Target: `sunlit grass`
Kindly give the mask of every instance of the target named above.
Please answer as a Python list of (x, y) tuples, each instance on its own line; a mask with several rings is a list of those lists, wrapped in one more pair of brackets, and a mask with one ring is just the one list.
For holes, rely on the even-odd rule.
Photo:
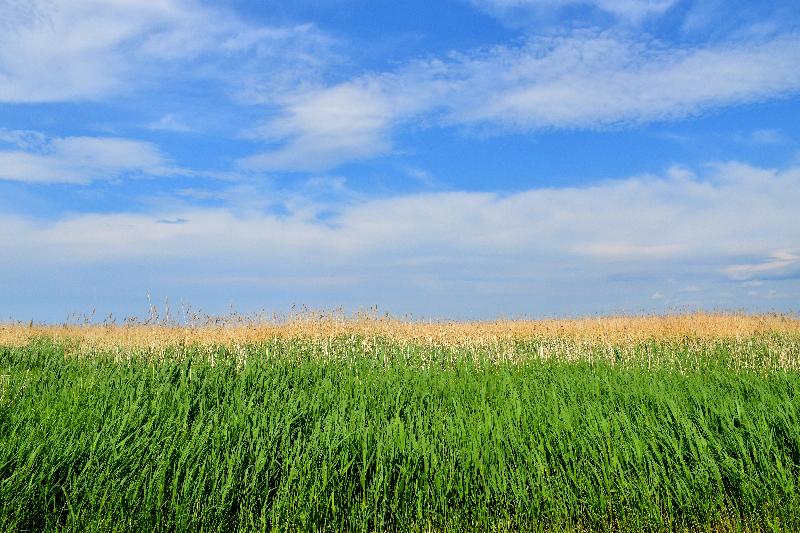
[(689, 316), (591, 319), (567, 321), (417, 324), (385, 319), (319, 317), (271, 325), (249, 323), (48, 327), (9, 324), (0, 333), (0, 530), (323, 530), (744, 531), (800, 530), (800, 324), (786, 316), (694, 315)]

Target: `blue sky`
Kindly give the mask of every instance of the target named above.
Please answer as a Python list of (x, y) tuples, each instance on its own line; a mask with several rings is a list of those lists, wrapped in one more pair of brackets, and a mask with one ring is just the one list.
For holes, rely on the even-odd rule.
[(146, 314), (148, 292), (159, 306), (168, 298), (174, 311), (186, 303), (210, 313), (288, 310), (292, 304), (352, 311), (375, 305), (392, 314), (455, 319), (712, 309), (799, 311), (800, 293), (800, 11), (795, 1), (635, 0), (270, 1), (116, 0), (0, 0), (0, 319), (62, 321), (74, 312), (121, 316)]

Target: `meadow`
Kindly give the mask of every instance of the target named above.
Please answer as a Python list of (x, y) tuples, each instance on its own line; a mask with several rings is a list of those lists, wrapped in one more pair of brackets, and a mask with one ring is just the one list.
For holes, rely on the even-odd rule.
[(154, 531), (799, 531), (800, 515), (800, 319), (781, 315), (692, 314), (688, 315), (468, 323), (424, 323), (367, 317), (308, 316), (269, 325), (239, 319), (183, 324), (141, 322), (118, 325), (42, 326), (18, 324), (0, 325), (0, 531)]

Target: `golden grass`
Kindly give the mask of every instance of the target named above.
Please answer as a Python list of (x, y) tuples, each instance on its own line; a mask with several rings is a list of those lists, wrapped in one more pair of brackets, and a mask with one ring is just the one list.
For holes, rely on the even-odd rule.
[(624, 346), (650, 340), (663, 341), (687, 339), (710, 340), (739, 339), (770, 334), (779, 334), (800, 337), (800, 318), (782, 314), (761, 314), (692, 313), (660, 316), (617, 316), (573, 319), (509, 320), (478, 322), (416, 322), (385, 318), (364, 317), (348, 318), (323, 314), (299, 316), (281, 323), (267, 324), (239, 319), (232, 321), (221, 320), (200, 326), (153, 325), (149, 324), (109, 325), (72, 325), (50, 326), (14, 324), (0, 325), (0, 345), (13, 346), (25, 345), (35, 338), (44, 337), (91, 347), (152, 348), (183, 344), (200, 345), (238, 345), (258, 343), (278, 338), (327, 339), (345, 336), (382, 337), (393, 340), (426, 345), (463, 346), (487, 345), (528, 338), (569, 340), (582, 343)]

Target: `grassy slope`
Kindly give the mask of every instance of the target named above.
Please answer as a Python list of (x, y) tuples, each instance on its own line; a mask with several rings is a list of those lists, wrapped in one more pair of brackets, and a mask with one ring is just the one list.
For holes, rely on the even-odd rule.
[[(475, 362), (476, 353), (345, 339), (324, 347), (328, 357), (320, 357), (320, 343), (281, 340), (234, 350), (177, 348), (158, 360), (133, 354), (116, 362), (111, 356), (65, 357), (63, 347), (44, 340), (0, 351), (0, 492), (0, 529), (70, 529), (191, 530), (272, 529), (383, 530), (390, 529), (633, 530), (719, 529), (800, 530), (800, 373), (775, 368), (766, 349), (760, 365), (742, 371), (733, 356), (744, 342), (754, 354), (766, 343), (754, 338), (710, 349), (701, 360), (679, 343), (633, 348), (633, 364), (614, 367), (606, 361), (569, 362), (520, 357), (512, 364)], [(540, 353), (534, 342), (515, 346), (518, 352)], [(651, 365), (653, 352), (669, 363)]]

